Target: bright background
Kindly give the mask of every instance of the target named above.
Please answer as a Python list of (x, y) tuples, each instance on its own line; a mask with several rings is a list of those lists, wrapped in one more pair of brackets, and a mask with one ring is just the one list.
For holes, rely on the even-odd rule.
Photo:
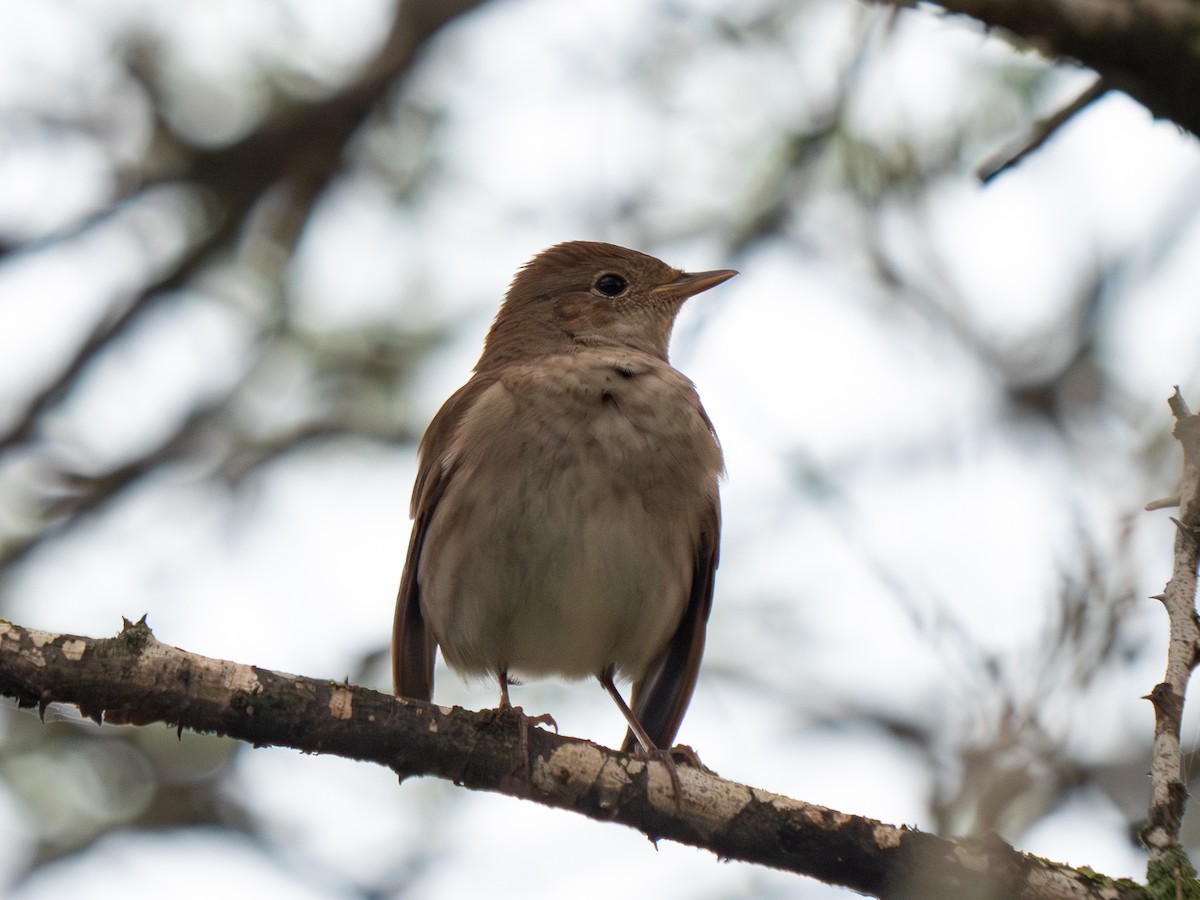
[[(1194, 296), (1200, 161), (1194, 141), (1115, 93), (1090, 106), (1023, 165), (982, 188), (972, 169), (1085, 88), (1092, 75), (1021, 52), (963, 20), (836, 1), (491, 0), (439, 32), (361, 126), (311, 204), (267, 194), (198, 269), (166, 286), (19, 425), (32, 399), (58, 377), (98, 323), (111, 322), (222, 219), (193, 162), (353, 80), (382, 43), (396, 8), (382, 0), (45, 0), (0, 4), (0, 616), (37, 628), (105, 637), (146, 612), (158, 639), (198, 653), (386, 689), (389, 624), (406, 541), (416, 439), (442, 400), (466, 378), (511, 273), (541, 248), (572, 237), (613, 241), (651, 252), (682, 268), (738, 267), (742, 276), (690, 303), (677, 326), (671, 359), (695, 381), (727, 452), (722, 559), (705, 667), (680, 737), (724, 776), (843, 810), (952, 835), (995, 830), (1024, 850), (1138, 879), (1146, 861), (1132, 836), (1146, 810), (1152, 713), (1143, 697), (1163, 673), (1166, 617), (1152, 600), (1170, 574), (1171, 522), (1141, 506), (1172, 491), (1178, 468), (1165, 401), (1175, 383), (1200, 404), (1200, 311)], [(0, 885), (19, 900), (80, 896), (268, 897), (844, 897), (845, 891), (712, 856), (532, 805), (341, 761), (158, 728), (98, 728), (59, 708), (46, 719), (7, 707), (0, 716)], [(597, 685), (544, 683), (517, 689), (526, 710), (552, 712), (564, 732), (616, 744), (623, 724)], [(494, 688), (438, 669), (437, 701), (478, 708), (495, 704)]]

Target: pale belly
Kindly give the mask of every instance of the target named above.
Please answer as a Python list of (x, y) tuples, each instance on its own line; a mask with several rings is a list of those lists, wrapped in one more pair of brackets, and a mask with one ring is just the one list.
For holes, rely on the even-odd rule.
[(495, 386), (480, 399), (478, 414), (465, 418), (456, 463), (429, 526), (418, 569), (422, 612), (449, 664), (462, 671), (581, 677), (596, 674), (612, 663), (629, 676), (641, 675), (662, 651), (679, 623), (689, 598), (702, 517), (715, 496), (721, 454), (702, 414), (690, 407), (691, 385), (674, 370), (642, 372), (635, 378), (595, 381), (602, 360), (577, 359), (579, 370), (552, 381), (539, 376)]

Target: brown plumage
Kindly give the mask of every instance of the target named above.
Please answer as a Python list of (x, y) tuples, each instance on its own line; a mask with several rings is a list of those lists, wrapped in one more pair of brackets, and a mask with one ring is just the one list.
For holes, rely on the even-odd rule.
[[(411, 510), (414, 523), (396, 609), (393, 645), (395, 689), (400, 696), (431, 700), (436, 646), (461, 673), (489, 673), (500, 680), (502, 707), (508, 704), (509, 675), (596, 676), (618, 703), (630, 727), (623, 749), (666, 750), (673, 742), (695, 686), (712, 599), (720, 526), (718, 482), (723, 466), (719, 444), (692, 384), (666, 361), (674, 317), (686, 299), (735, 275), (732, 269), (686, 274), (644, 254), (609, 244), (577, 241), (557, 245), (539, 254), (517, 273), (489, 333), (472, 378), (444, 403), (422, 438)], [(631, 713), (613, 683), (614, 673), (634, 679)]]

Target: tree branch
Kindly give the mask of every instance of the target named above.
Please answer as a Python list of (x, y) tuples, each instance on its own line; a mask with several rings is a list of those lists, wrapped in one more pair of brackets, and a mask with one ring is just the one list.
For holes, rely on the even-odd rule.
[(719, 778), (708, 770), (681, 764), (678, 771), (683, 797), (676, 798), (664, 765), (631, 757), (586, 741), (533, 729), (528, 734), (528, 759), (521, 757), (518, 723), (512, 713), (450, 709), (394, 697), (354, 685), (306, 678), (196, 655), (157, 642), (143, 619), (109, 640), (47, 633), (0, 621), (0, 692), (26, 707), (68, 702), (96, 721), (138, 724), (157, 722), (226, 735), (260, 746), (275, 745), (382, 764), (401, 775), (435, 775), (472, 789), (502, 793), (638, 829), (654, 840), (664, 838), (711, 850), (716, 856), (774, 866), (891, 900), (991, 897), (1124, 900), (1144, 896), (1141, 888), (1127, 881), (1112, 881), (1020, 853), (1000, 840), (954, 841), (825, 808)]
[(1183, 450), (1183, 471), (1179, 497), (1180, 512), (1176, 524), (1173, 573), (1163, 593), (1158, 596), (1167, 611), (1170, 628), (1167, 663), (1164, 678), (1148, 696), (1154, 707), (1156, 720), (1151, 775), (1152, 797), (1148, 823), (1141, 834), (1150, 851), (1152, 862), (1180, 868), (1182, 877), (1193, 879), (1196, 873), (1183, 856), (1178, 839), (1188, 793), (1183, 776), (1180, 740), (1185, 695), (1189, 679), (1200, 658), (1200, 626), (1195, 607), (1197, 588), (1197, 566), (1200, 560), (1200, 417), (1191, 413), (1177, 386), (1169, 402), (1176, 421), (1174, 433)]
[[(1188, 0), (938, 0), (938, 4), (948, 12), (968, 15), (989, 26), (1002, 28), (1025, 40), (1051, 58), (1076, 60), (1100, 74), (1106, 83), (1139, 101), (1156, 117), (1168, 119), (1200, 136), (1200, 105), (1194, 101), (1200, 94), (1200, 53), (1197, 49), (1200, 32), (1200, 5)], [(895, 6), (916, 6), (915, 0), (891, 0)]]
[(1015, 142), (998, 150), (976, 168), (976, 175), (985, 186), (1003, 173), (1013, 168), (1044, 145), (1052, 136), (1076, 115), (1106, 94), (1111, 88), (1102, 78), (1097, 78), (1069, 103), (1058, 109), (1048, 116), (1033, 123), (1029, 134), (1022, 136)]

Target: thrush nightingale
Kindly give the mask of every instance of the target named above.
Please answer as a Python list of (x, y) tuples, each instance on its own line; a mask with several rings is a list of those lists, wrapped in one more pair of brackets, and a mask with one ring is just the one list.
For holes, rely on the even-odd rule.
[[(686, 299), (737, 274), (730, 269), (687, 274), (645, 254), (610, 244), (575, 241), (545, 249), (516, 274), (486, 339), (472, 378), (445, 402), (423, 436), (411, 506), (414, 522), (394, 620), (393, 661), (396, 694), (430, 701), (436, 648), (461, 673), (488, 673), (499, 680), (502, 708), (509, 708), (510, 675), (596, 676), (620, 708), (629, 727), (622, 749), (651, 753), (671, 747), (695, 686), (712, 599), (720, 526), (718, 479), (724, 467), (719, 443), (692, 383), (668, 363), (668, 343), (677, 313)], [(632, 711), (613, 682), (617, 674), (633, 678)]]

